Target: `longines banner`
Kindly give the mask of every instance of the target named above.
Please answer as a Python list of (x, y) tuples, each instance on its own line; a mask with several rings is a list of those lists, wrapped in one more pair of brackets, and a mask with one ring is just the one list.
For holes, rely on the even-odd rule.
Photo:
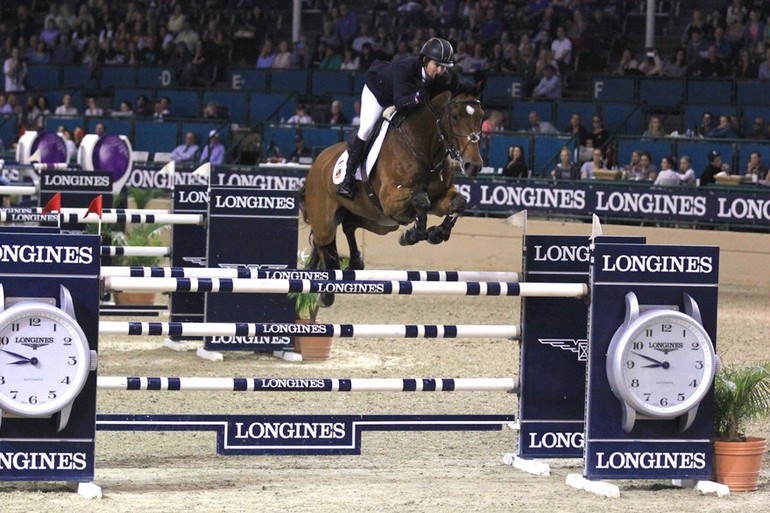
[[(457, 187), (469, 202), (468, 208), (471, 212), (506, 215), (525, 208), (531, 213), (580, 217), (595, 213), (603, 218), (691, 223), (697, 222), (736, 226), (759, 226), (770, 227), (770, 188), (748, 185), (731, 188), (656, 188), (635, 183), (592, 181), (578, 182), (536, 180), (516, 181), (483, 178), (473, 179), (457, 177)], [(293, 191), (303, 184), (306, 173), (305, 169), (261, 169), (257, 172), (245, 169), (242, 173), (225, 171), (226, 167), (212, 170), (212, 185), (242, 186)], [(127, 182), (127, 187), (172, 189), (173, 184), (187, 185), (203, 184), (205, 179), (186, 171), (178, 172), (174, 175), (158, 174), (161, 165), (149, 165), (135, 167)]]

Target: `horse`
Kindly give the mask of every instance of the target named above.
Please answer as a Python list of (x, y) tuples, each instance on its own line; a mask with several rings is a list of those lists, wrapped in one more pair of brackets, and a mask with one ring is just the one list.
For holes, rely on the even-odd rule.
[[(466, 82), (453, 75), (448, 89), (434, 96), (402, 117), (398, 113), (389, 128), (370, 176), (370, 192), (361, 181), (357, 181), (355, 200), (336, 195), (336, 186), (332, 180), (335, 164), (347, 147), (343, 141), (323, 150), (312, 164), (304, 184), (298, 192), (298, 203), (305, 222), (311, 226), (311, 252), (307, 267), (317, 269), (340, 269), (340, 261), (336, 243), (337, 228), (341, 224), (349, 246), (349, 269), (364, 269), (364, 262), (356, 240), (355, 232), (358, 227), (383, 236), (413, 222), (413, 226), (402, 232), (399, 241), (401, 245), (411, 245), (423, 240), (435, 245), (447, 241), (459, 215), (464, 211), (467, 201), (454, 186), (454, 174), (457, 167), (467, 176), (473, 177), (481, 170), (483, 163), (479, 145), (483, 112), (479, 99), (483, 82)], [(325, 307), (333, 304), (334, 294), (321, 293), (318, 304)], [(428, 214), (445, 217), (439, 225), (427, 228)], [(372, 193), (377, 199), (371, 198), (367, 192)]]

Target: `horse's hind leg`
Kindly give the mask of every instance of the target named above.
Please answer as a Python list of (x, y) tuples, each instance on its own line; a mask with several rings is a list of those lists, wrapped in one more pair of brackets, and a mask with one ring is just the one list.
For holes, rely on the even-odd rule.
[[(336, 244), (336, 239), (333, 239), (331, 243), (323, 246), (317, 246), (316, 248), (320, 257), (323, 269), (336, 270), (340, 268), (340, 262)], [(320, 307), (328, 307), (333, 305), (335, 299), (333, 293), (319, 293), (318, 303)]]
[(427, 191), (422, 191), (413, 196), (411, 203), (416, 212), (416, 220), (414, 225), (402, 233), (399, 242), (402, 246), (412, 245), (427, 238), (427, 222), (428, 210), (430, 207), (430, 200)]
[(438, 244), (449, 240), (452, 230), (459, 216), (466, 209), (467, 201), (461, 194), (457, 194), (450, 200), (450, 205), (449, 212), (440, 225), (435, 226), (428, 229), (427, 239), (430, 244)]
[(359, 222), (349, 217), (348, 217), (342, 222), (343, 231), (347, 240), (349, 248), (349, 262), (348, 269), (355, 270), (362, 270), (365, 268), (363, 259), (357, 243), (355, 232), (361, 226)]

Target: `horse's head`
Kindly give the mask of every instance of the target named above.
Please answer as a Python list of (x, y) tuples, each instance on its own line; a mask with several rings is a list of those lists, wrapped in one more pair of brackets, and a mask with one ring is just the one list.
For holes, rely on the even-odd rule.
[(481, 125), (484, 113), (478, 98), (480, 85), (461, 80), (455, 74), (452, 78), (452, 85), (449, 92), (436, 98), (434, 105), (440, 114), (440, 128), (444, 142), (451, 157), (459, 162), (463, 174), (471, 177), (477, 175), (483, 166), (483, 161), (480, 150), (480, 141)]

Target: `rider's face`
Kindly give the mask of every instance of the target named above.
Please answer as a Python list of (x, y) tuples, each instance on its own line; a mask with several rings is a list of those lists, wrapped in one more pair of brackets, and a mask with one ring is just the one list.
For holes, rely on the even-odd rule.
[(429, 78), (433, 79), (441, 75), (446, 71), (446, 67), (432, 60), (429, 60), (425, 68), (427, 74)]

